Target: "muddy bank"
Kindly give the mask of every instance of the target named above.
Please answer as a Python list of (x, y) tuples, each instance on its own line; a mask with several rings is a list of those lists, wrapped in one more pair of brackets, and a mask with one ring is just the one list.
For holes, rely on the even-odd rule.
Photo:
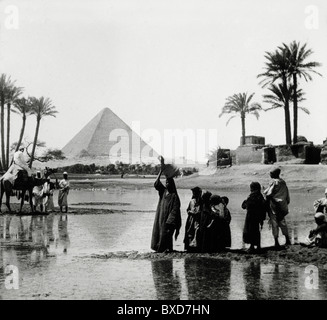
[[(177, 188), (185, 189), (189, 189), (197, 185), (203, 189), (216, 190), (216, 189), (229, 191), (234, 190), (248, 190), (249, 184), (253, 181), (258, 181), (263, 187), (267, 186), (270, 180), (269, 172), (273, 167), (277, 167), (281, 168), (281, 177), (285, 179), (290, 189), (298, 191), (302, 190), (307, 192), (318, 189), (324, 189), (327, 185), (327, 165), (313, 165), (293, 164), (277, 163), (273, 165), (252, 164), (228, 167), (215, 169), (208, 171), (204, 169), (194, 175), (175, 178)], [(153, 188), (153, 184), (156, 176), (136, 177), (131, 177), (127, 176), (121, 179), (116, 177), (102, 177), (98, 179), (94, 176), (89, 179), (80, 180), (75, 176), (71, 181), (71, 188), (78, 190), (84, 189), (99, 190), (106, 190), (113, 187), (128, 189), (140, 189)]]
[(214, 174), (207, 175), (200, 172), (191, 176), (181, 178), (176, 180), (177, 186), (180, 188), (190, 188), (196, 185), (204, 189), (241, 190), (248, 190), (249, 184), (253, 181), (257, 181), (264, 187), (268, 186), (270, 179), (269, 173), (272, 168), (279, 167), (281, 170), (281, 176), (287, 183), (291, 190), (296, 190), (311, 191), (315, 189), (322, 189), (324, 190), (327, 185), (327, 166), (323, 165), (310, 165), (277, 163), (273, 165), (253, 164), (234, 166), (227, 168), (216, 169)]
[(97, 259), (113, 259), (152, 260), (178, 259), (193, 258), (202, 258), (225, 259), (243, 262), (250, 261), (268, 263), (287, 263), (301, 265), (313, 264), (320, 268), (327, 269), (327, 249), (315, 247), (311, 248), (305, 247), (299, 244), (295, 244), (288, 247), (284, 247), (280, 250), (276, 250), (272, 247), (263, 248), (261, 253), (250, 254), (245, 251), (247, 250), (230, 250), (219, 253), (189, 253), (176, 251), (171, 253), (157, 253), (153, 252), (145, 253), (140, 253), (136, 251), (123, 252), (125, 251), (117, 252), (109, 252), (105, 254), (97, 255), (93, 255), (90, 257)]

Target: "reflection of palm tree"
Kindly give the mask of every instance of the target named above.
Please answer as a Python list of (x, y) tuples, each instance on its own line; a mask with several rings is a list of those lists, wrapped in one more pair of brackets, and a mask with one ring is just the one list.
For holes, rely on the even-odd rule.
[(167, 260), (157, 260), (151, 261), (152, 269), (152, 274), (154, 281), (155, 288), (157, 293), (157, 300), (179, 300), (181, 293), (181, 285), (179, 277), (176, 273), (174, 275), (173, 264), (173, 259)]
[(228, 299), (230, 291), (231, 265), (230, 260), (219, 260), (207, 258), (186, 258), (184, 263), (185, 275), (188, 291), (188, 299), (193, 300), (223, 300)]

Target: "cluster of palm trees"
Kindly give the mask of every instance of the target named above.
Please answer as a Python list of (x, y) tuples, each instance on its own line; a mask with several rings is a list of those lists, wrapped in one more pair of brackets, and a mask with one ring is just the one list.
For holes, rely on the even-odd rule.
[[(33, 114), (36, 118), (36, 125), (34, 138), (32, 146), (31, 158), (29, 162), (30, 169), (34, 160), (41, 119), (47, 116), (54, 116), (55, 118), (57, 112), (50, 99), (43, 97), (38, 98), (34, 97), (22, 97), (23, 89), (24, 88), (16, 86), (16, 81), (12, 80), (11, 77), (1, 73), (0, 78), (0, 101), (1, 105), (0, 114), (0, 150), (1, 154), (0, 161), (0, 171), (4, 171), (8, 169), (10, 165), (10, 133), (11, 111), (22, 116), (22, 125), (19, 138), (14, 151), (17, 151), (23, 141), (27, 117)], [(6, 118), (6, 133), (5, 130), (5, 116)]]
[[(278, 108), (284, 108), (286, 145), (297, 144), (298, 134), (298, 109), (302, 110), (309, 115), (309, 110), (299, 105), (305, 100), (303, 91), (298, 85), (298, 79), (303, 77), (307, 81), (312, 79), (311, 73), (321, 75), (314, 69), (322, 65), (317, 62), (307, 62), (307, 60), (313, 53), (312, 49), (307, 49), (307, 44), (302, 45), (298, 42), (294, 41), (288, 45), (284, 43), (274, 51), (265, 53), (266, 62), (264, 67), (265, 71), (256, 77), (264, 79), (259, 83), (265, 88), (269, 89), (269, 94), (263, 95), (264, 102), (272, 105), (264, 110), (259, 103), (250, 103), (254, 93), (252, 93), (248, 98), (247, 93), (236, 94), (227, 98), (219, 118), (224, 114), (235, 114), (228, 120), (227, 125), (231, 119), (237, 115), (241, 117), (242, 131), (242, 144), (245, 144), (245, 119), (247, 114), (253, 114), (259, 119), (259, 111), (263, 110), (266, 111)], [(291, 130), (291, 119), (290, 104), (293, 103), (293, 141)]]

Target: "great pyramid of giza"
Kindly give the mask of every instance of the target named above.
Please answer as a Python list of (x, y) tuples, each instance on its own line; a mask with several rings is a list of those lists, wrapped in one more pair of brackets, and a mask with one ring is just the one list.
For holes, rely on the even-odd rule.
[(158, 154), (145, 142), (122, 120), (109, 108), (104, 108), (88, 123), (63, 147), (62, 151), (67, 158), (94, 157), (109, 157), (110, 162), (121, 161), (129, 163), (144, 162), (148, 162), (158, 157)]

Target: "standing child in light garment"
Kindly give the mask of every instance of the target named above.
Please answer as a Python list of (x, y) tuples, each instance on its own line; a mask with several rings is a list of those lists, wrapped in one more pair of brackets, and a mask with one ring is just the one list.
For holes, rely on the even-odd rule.
[(186, 221), (184, 243), (186, 251), (191, 251), (193, 252), (198, 251), (198, 233), (200, 224), (200, 220), (202, 207), (202, 201), (201, 197), (202, 195), (202, 191), (200, 187), (195, 187), (191, 189), (192, 191), (192, 198), (188, 206), (187, 211), (188, 216)]
[(260, 225), (262, 230), (263, 222), (266, 217), (266, 211), (265, 200), (261, 192), (261, 185), (257, 182), (252, 182), (250, 185), (250, 194), (247, 199), (242, 202), (242, 208), (247, 210), (243, 232), (243, 242), (251, 245), (247, 252), (251, 253), (255, 253), (255, 245), (258, 251), (262, 248), (260, 242), (261, 238), (260, 231)]

